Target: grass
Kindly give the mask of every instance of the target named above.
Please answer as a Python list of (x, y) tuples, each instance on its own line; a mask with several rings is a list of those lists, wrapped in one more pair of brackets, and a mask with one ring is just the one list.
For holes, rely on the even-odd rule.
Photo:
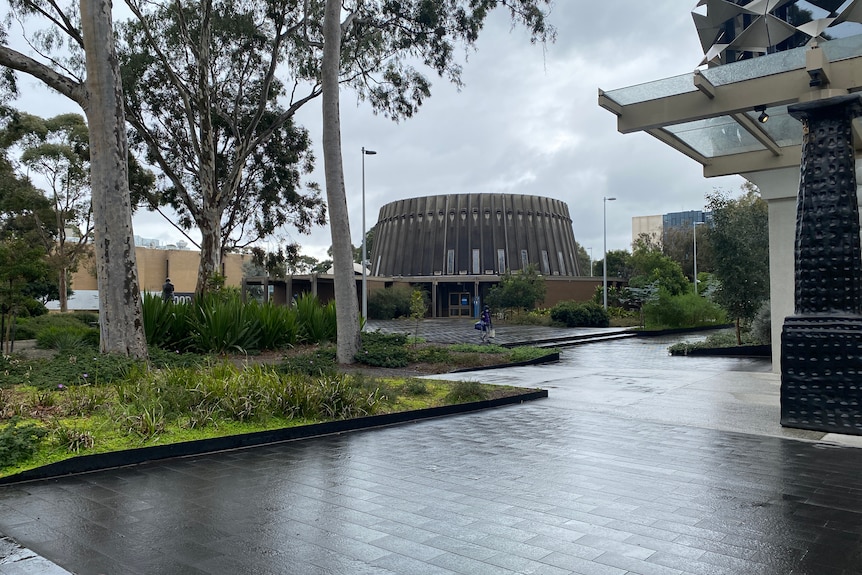
[[(267, 365), (266, 358), (233, 361), (202, 356), (154, 353), (152, 364), (106, 357), (76, 348), (75, 355), (57, 354), (52, 360), (29, 360), (23, 357), (0, 357), (0, 478), (78, 456), (279, 429), (358, 417), (416, 410), (524, 393), (520, 388), (358, 373), (336, 373), (331, 346), (317, 346)], [(551, 353), (533, 348), (508, 349), (490, 345), (424, 346), (422, 358), (442, 363), (449, 370), (483, 363), (508, 363)]]

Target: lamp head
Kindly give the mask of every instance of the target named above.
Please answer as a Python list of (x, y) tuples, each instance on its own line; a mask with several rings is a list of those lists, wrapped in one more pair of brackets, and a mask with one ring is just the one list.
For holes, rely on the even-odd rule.
[(757, 119), (758, 123), (765, 124), (769, 120), (769, 116), (766, 112), (766, 106), (764, 105), (754, 107), (755, 112), (761, 112)]
[(376, 151), (372, 150), (368, 150), (364, 148), (362, 150), (364, 155), (376, 155), (377, 153)]

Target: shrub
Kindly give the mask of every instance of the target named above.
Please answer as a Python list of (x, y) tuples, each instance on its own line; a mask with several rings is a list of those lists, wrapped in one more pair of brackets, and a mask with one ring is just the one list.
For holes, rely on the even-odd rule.
[(0, 432), (0, 468), (14, 465), (29, 458), (35, 453), (43, 439), (47, 434), (46, 430), (32, 423), (18, 426), (18, 420), (13, 418)]
[(662, 289), (659, 294), (658, 301), (650, 303), (644, 306), (645, 326), (653, 329), (690, 327), (721, 324), (727, 322), (725, 312), (717, 305), (703, 297), (690, 292), (690, 293), (674, 296)]
[(284, 358), (278, 368), (279, 372), (290, 374), (302, 374), (314, 376), (324, 374), (332, 374), (336, 373), (337, 360), (336, 347), (329, 345), (307, 353), (297, 354)]
[(606, 310), (601, 306), (593, 302), (584, 302), (566, 301), (556, 304), (551, 310), (551, 317), (553, 321), (564, 325), (567, 327), (607, 327), (609, 324), (609, 316)]
[(454, 384), (450, 392), (447, 394), (446, 399), (451, 402), (456, 403), (480, 401), (487, 399), (487, 393), (482, 388), (480, 384), (474, 381), (459, 381)]
[(337, 324), (334, 300), (323, 306), (315, 294), (303, 293), (296, 301), (296, 311), (299, 327), (297, 336), (299, 341), (306, 343), (321, 343), (335, 341), (337, 333)]
[(406, 366), (409, 362), (409, 351), (406, 346), (407, 336), (403, 334), (386, 334), (379, 332), (362, 332), (361, 337), (361, 343), (360, 348), (355, 357), (356, 361), (366, 365), (389, 368)]
[(189, 339), (191, 348), (200, 352), (226, 353), (232, 351), (244, 352), (259, 348), (260, 336), (260, 327), (254, 320), (255, 313), (235, 295), (229, 297), (223, 293), (215, 295), (207, 295), (196, 298), (192, 305), (193, 309), (189, 319), (190, 327), (190, 335)]
[(411, 354), (413, 362), (420, 363), (449, 363), (452, 359), (451, 353), (447, 347), (437, 346), (430, 346), (413, 350)]
[(15, 340), (38, 339), (40, 334), (46, 330), (55, 331), (61, 329), (88, 331), (94, 331), (98, 335), (98, 316), (90, 313), (51, 313), (36, 317), (20, 318), (16, 319), (14, 336)]
[(57, 389), (59, 385), (68, 386), (89, 383), (96, 385), (111, 383), (126, 376), (134, 365), (144, 365), (140, 360), (114, 354), (100, 354), (93, 350), (85, 348), (81, 353), (70, 355), (61, 354), (49, 360), (41, 362), (39, 369), (30, 369), (24, 363), (7, 377), (4, 372), (0, 372), (0, 382), (20, 383), (22, 377), (35, 387), (42, 389)]
[(516, 308), (507, 310), (505, 318), (507, 323), (513, 325), (525, 325), (548, 326), (552, 325), (552, 319), (550, 315), (550, 310), (545, 308), (537, 310), (525, 310)]
[(98, 344), (99, 332), (97, 329), (84, 327), (72, 326), (49, 326), (42, 330), (37, 334), (36, 341), (37, 347), (45, 349), (55, 349), (62, 353), (72, 353), (79, 352), (89, 347), (93, 348), (93, 340)]
[(404, 391), (407, 395), (418, 396), (426, 395), (430, 393), (426, 381), (416, 378), (411, 377), (406, 380), (404, 384)]
[(296, 309), (291, 307), (274, 305), (271, 301), (260, 305), (254, 301), (249, 304), (256, 322), (260, 329), (260, 348), (270, 350), (280, 349), (297, 343), (300, 329)]
[(761, 306), (751, 323), (750, 330), (749, 329), (751, 339), (758, 344), (767, 344), (771, 343), (771, 310), (770, 301), (766, 299)]
[(409, 286), (402, 285), (398, 285), (379, 290), (374, 291), (369, 294), (367, 303), (368, 309), (368, 317), (375, 319), (383, 319), (387, 320), (402, 317), (408, 317), (411, 313), (411, 299), (413, 291)]

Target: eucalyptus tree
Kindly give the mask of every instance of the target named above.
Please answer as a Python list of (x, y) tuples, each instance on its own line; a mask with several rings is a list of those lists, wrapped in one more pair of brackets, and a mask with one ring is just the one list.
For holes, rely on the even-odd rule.
[(326, 211), (317, 185), (301, 183), (302, 176), (313, 169), (309, 132), (293, 123), (294, 112), (320, 94), (320, 86), (311, 73), (301, 38), (306, 16), (301, 3), (279, 0), (262, 2), (254, 0), (175, 2), (149, 2), (126, 0), (135, 17), (121, 26), (121, 58), (131, 141), (161, 173), (164, 182), (159, 193), (148, 198), (151, 210), (169, 204), (180, 217), (176, 225), (184, 232), (196, 227), (201, 233), (201, 257), (196, 291), (205, 291), (212, 276), (220, 272), (222, 256), (228, 250), (249, 245), (274, 233), (280, 226), (291, 225), (301, 232), (307, 232), (313, 224), (324, 224)]
[(457, 85), (461, 85), (461, 65), (455, 55), (457, 46), (473, 47), (490, 11), (496, 8), (507, 8), (513, 21), (525, 25), (531, 33), (531, 41), (543, 41), (553, 38), (553, 30), (546, 24), (544, 8), (550, 7), (552, 0), (406, 0), (392, 1), (340, 0), (307, 0), (305, 6), (323, 6), (322, 28), (309, 26), (309, 46), (321, 49), (320, 77), (323, 93), (322, 116), (326, 193), (330, 216), (338, 322), (337, 355), (339, 362), (350, 363), (359, 347), (359, 326), (340, 136), (339, 92), (342, 85), (350, 85), (378, 111), (396, 120), (412, 116), (430, 94), (431, 83), (413, 64), (418, 63)]
[(89, 134), (84, 118), (77, 114), (65, 114), (47, 119), (19, 112), (6, 127), (0, 137), (7, 144), (16, 143), (21, 150), (19, 167), (31, 175), (38, 175), (51, 204), (51, 221), (43, 222), (38, 211), (34, 211), (35, 227), (41, 244), (46, 251), (48, 262), (56, 271), (60, 311), (67, 311), (68, 275), (76, 268), (78, 259), (88, 248), (88, 239), (93, 231), (89, 171)]
[(147, 353), (132, 228), (127, 162), (128, 153), (122, 92), (114, 40), (111, 0), (81, 0), (80, 4), (38, 0), (8, 0), (10, 20), (21, 20), (21, 30), (29, 29), (24, 21), (32, 18), (49, 26), (29, 38), (30, 46), (36, 53), (35, 58), (11, 47), (6, 26), (0, 28), (0, 66), (30, 75), (81, 106), (87, 116), (90, 133), (91, 176), (95, 254), (100, 307), (101, 351), (146, 358)]

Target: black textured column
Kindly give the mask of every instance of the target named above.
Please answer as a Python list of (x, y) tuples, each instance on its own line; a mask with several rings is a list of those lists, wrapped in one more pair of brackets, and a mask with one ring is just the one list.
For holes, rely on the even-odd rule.
[(850, 434), (862, 435), (862, 305), (862, 258), (860, 254), (860, 230), (855, 172), (855, 156), (852, 138), (852, 119), (862, 114), (860, 96), (852, 95), (790, 106), (788, 112), (803, 123), (803, 143), (800, 186), (797, 205), (795, 260), (795, 315), (786, 318), (782, 333), (781, 423), (785, 426)]

